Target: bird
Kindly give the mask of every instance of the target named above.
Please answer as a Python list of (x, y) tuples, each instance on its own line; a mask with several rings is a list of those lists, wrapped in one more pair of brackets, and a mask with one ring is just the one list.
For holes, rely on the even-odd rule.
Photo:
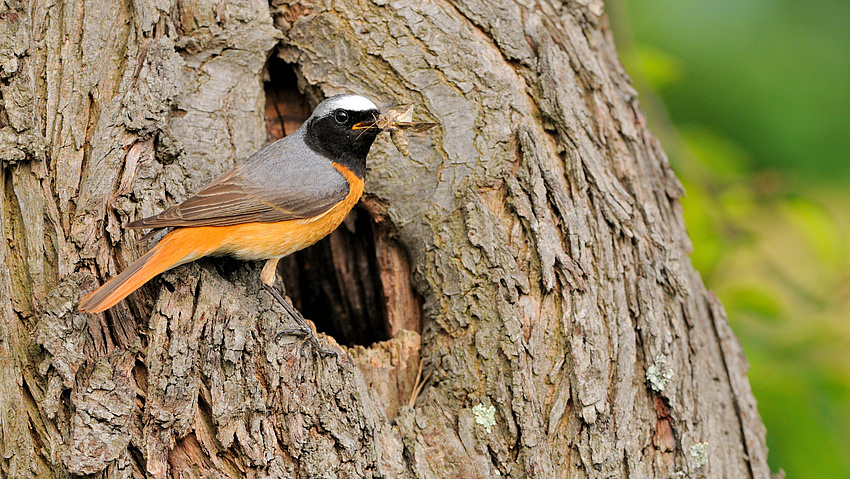
[(274, 286), (278, 260), (315, 243), (336, 229), (363, 194), (367, 155), (381, 129), (375, 126), (380, 110), (367, 97), (351, 94), (331, 96), (317, 105), (310, 116), (296, 131), (258, 151), (242, 164), (224, 173), (194, 196), (153, 216), (131, 222), (126, 228), (135, 229), (170, 230), (149, 251), (116, 276), (82, 299), (78, 307), (81, 312), (98, 313), (110, 308), (157, 275), (172, 268), (204, 257), (229, 255), (241, 260), (266, 260), (260, 274), (262, 285), (299, 324), (300, 329), (286, 332), (307, 336), (320, 352), (326, 355), (336, 354), (322, 346), (299, 312), (288, 303)]

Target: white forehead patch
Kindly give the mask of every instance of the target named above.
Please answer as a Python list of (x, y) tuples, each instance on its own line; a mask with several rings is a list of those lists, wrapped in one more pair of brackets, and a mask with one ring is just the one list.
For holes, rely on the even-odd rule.
[(355, 95), (342, 95), (331, 100), (336, 108), (341, 108), (353, 111), (365, 111), (377, 109), (377, 106), (371, 101), (363, 96)]
[(378, 110), (377, 106), (371, 101), (363, 96), (351, 94), (344, 94), (335, 96), (327, 99), (318, 105), (312, 116), (323, 116), (337, 109), (343, 109), (351, 111), (359, 111)]

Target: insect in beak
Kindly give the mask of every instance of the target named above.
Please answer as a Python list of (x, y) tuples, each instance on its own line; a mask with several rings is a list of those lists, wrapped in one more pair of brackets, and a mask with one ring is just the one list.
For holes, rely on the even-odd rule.
[(436, 123), (424, 122), (413, 122), (413, 104), (391, 109), (375, 117), (373, 121), (360, 122), (352, 126), (352, 130), (368, 130), (374, 128), (384, 131), (390, 131), (391, 139), (399, 152), (406, 157), (409, 157), (409, 145), (406, 132), (419, 133), (425, 132), (437, 125)]

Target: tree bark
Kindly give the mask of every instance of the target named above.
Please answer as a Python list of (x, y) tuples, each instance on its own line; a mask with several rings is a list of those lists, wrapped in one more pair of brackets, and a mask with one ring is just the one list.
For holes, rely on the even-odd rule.
[[(531, 477), (769, 477), (763, 429), (746, 376), (747, 362), (716, 298), (707, 292), (688, 260), (690, 247), (677, 200), (683, 191), (646, 123), (628, 79), (619, 63), (600, 1), (321, 1), (90, 1), (42, 3), (34, 0), (0, 5), (0, 124), (2, 265), (3, 326), (0, 340), (1, 476), (6, 477)], [(88, 316), (75, 310), (81, 296), (120, 271), (151, 245), (121, 226), (181, 201), (264, 145), (271, 136), (283, 134), (321, 98), (340, 92), (359, 92), (385, 107), (414, 102), (422, 119), (440, 123), (429, 135), (411, 138), (411, 159), (404, 159), (383, 136), (370, 152), (366, 196), (351, 235), (368, 238), (361, 249), (338, 234), (325, 247), (336, 279), (293, 281), (323, 257), (293, 259), (281, 269), (297, 304), (309, 308), (307, 294), (332, 282), (330, 316), (370, 321), (369, 326), (327, 341), (350, 344), (338, 358), (303, 354), (299, 342), (278, 334), (293, 323), (259, 286), (259, 265), (223, 259), (203, 260), (168, 272), (105, 314)], [(276, 62), (296, 71), (298, 88), (286, 87), (269, 66)], [(391, 339), (370, 345), (361, 340), (380, 328)]]

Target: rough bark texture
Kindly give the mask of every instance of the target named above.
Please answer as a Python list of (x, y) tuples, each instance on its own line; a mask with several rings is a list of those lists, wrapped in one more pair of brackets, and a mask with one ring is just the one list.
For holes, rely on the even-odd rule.
[[(0, 340), (0, 473), (4, 477), (346, 477), (666, 477), (768, 478), (764, 433), (746, 377), (746, 361), (717, 300), (704, 287), (687, 259), (690, 248), (677, 200), (682, 190), (651, 133), (615, 53), (601, 1), (351, 0), (328, 2), (175, 0), (11, 2), (0, 5), (0, 198), (2, 330)], [(264, 77), (268, 60), (276, 55), (293, 65), (308, 101), (349, 90), (366, 94), (385, 107), (415, 101), (421, 119), (440, 122), (431, 135), (411, 139), (411, 159), (402, 158), (383, 137), (371, 153), (364, 207), (376, 222), (374, 239), (391, 340), (333, 358), (302, 355), (297, 341), (277, 335), (292, 323), (259, 285), (257, 264), (207, 259), (168, 272), (103, 316), (76, 312), (79, 297), (118, 272), (148, 247), (121, 226), (180, 201), (266, 143)], [(414, 389), (421, 355), (428, 379), (417, 398)]]

